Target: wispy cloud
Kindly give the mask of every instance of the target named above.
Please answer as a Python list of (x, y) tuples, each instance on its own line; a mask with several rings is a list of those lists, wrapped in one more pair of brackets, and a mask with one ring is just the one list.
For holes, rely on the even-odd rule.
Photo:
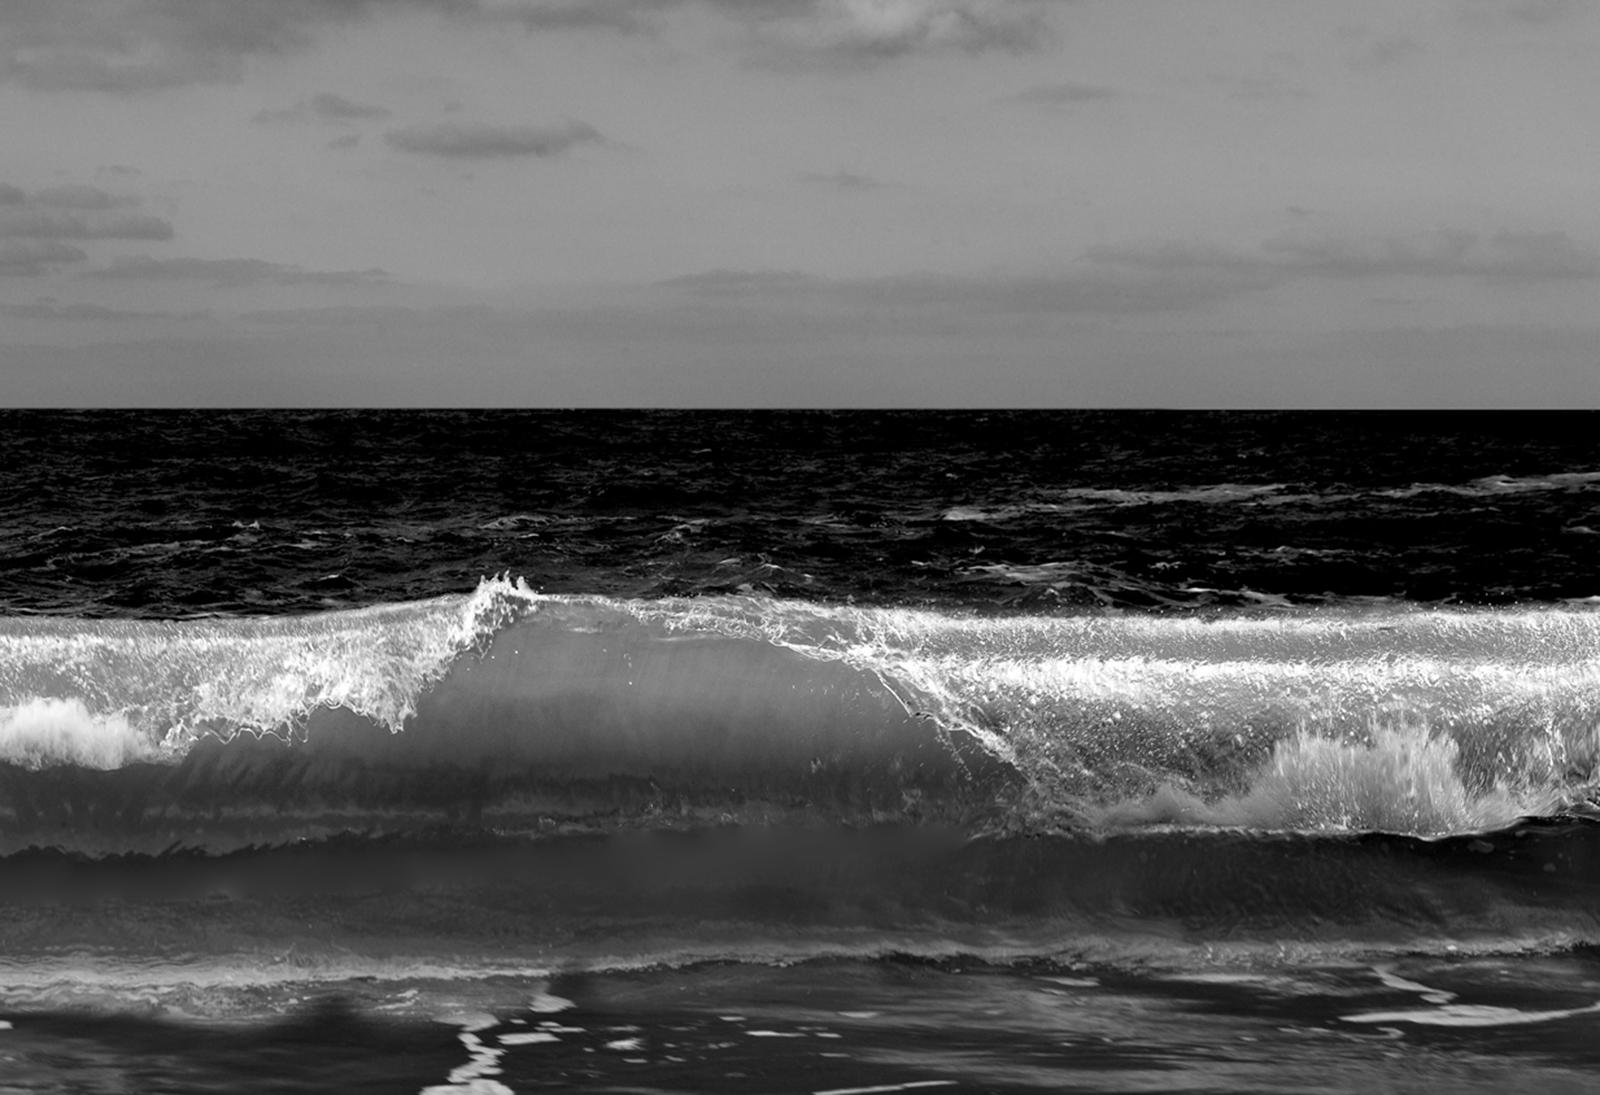
[(716, 270), (674, 278), (658, 283), (658, 288), (698, 301), (772, 305), (801, 304), (813, 308), (904, 310), (934, 314), (984, 313), (1012, 315), (1049, 315), (1128, 314), (1178, 311), (1199, 307), (1240, 291), (1242, 279), (1217, 277), (1214, 272), (1127, 270), (1092, 266), (1059, 272), (974, 275), (911, 273), (884, 277), (829, 279), (794, 271), (762, 270)]
[(1357, 277), (1403, 275), (1426, 277), (1476, 277), (1510, 280), (1537, 281), (1600, 277), (1600, 252), (1579, 245), (1565, 233), (1557, 231), (1540, 233), (1501, 231), (1487, 237), (1468, 231), (1443, 230), (1408, 236), (1393, 236), (1365, 242), (1328, 239), (1286, 242), (1271, 245), (1268, 252), (1283, 256), (1296, 271), (1335, 277)]
[(321, 93), (312, 97), (309, 103), (312, 112), (319, 118), (331, 120), (363, 120), (386, 119), (392, 115), (392, 111), (380, 105), (368, 104), (357, 102), (335, 93)]
[(45, 90), (88, 90), (114, 93), (141, 92), (187, 84), (232, 82), (241, 76), (245, 59), (252, 56), (290, 53), (307, 46), (320, 26), (353, 18), (374, 6), (366, 0), (273, 0), (267, 3), (238, 0), (122, 0), (7, 0), (0, 8), (0, 77)]
[(1223, 91), (1230, 99), (1261, 102), (1274, 102), (1306, 99), (1311, 97), (1311, 92), (1301, 80), (1280, 72), (1267, 71), (1253, 74), (1220, 74), (1212, 76), (1209, 81), (1211, 85)]
[(19, 238), (52, 239), (114, 239), (160, 241), (173, 239), (174, 231), (170, 222), (150, 214), (119, 212), (101, 216), (86, 216), (75, 212), (38, 208), (21, 207), (0, 211), (0, 236)]
[(14, 239), (0, 239), (0, 276), (38, 276), (49, 273), (64, 265), (85, 261), (88, 255), (80, 249), (54, 240)]
[(594, 31), (657, 34), (678, 11), (707, 8), (743, 27), (768, 58), (801, 62), (862, 63), (926, 52), (1025, 52), (1048, 41), (1047, 0), (6, 0), (0, 7), (0, 78), (38, 89), (138, 93), (188, 85), (238, 82), (251, 58), (289, 55), (308, 48), (325, 29), (397, 11), (424, 10), (459, 23), (518, 25), (531, 32)]
[(1044, 106), (1060, 107), (1107, 101), (1119, 97), (1114, 89), (1101, 85), (1070, 81), (1028, 87), (1011, 98), (1016, 102)]
[(455, 121), (407, 126), (387, 133), (384, 138), (390, 146), (408, 153), (448, 158), (470, 159), (547, 158), (557, 156), (584, 144), (606, 144), (606, 139), (588, 123), (571, 120), (555, 125), (502, 125)]
[(761, 2), (757, 0), (719, 0), (718, 9), (751, 25), (761, 43), (781, 59), (860, 63), (930, 52), (1028, 52), (1045, 45), (1051, 37), (1044, 4), (1031, 0), (813, 0), (791, 3)]
[(1587, 11), (1592, 13), (1593, 7), (1589, 0), (1457, 0), (1459, 9), (1464, 19), (1479, 23), (1499, 23), (1544, 24), (1562, 21)]
[(799, 175), (798, 180), (806, 184), (846, 191), (868, 191), (888, 188), (890, 184), (885, 183), (863, 174), (842, 169), (831, 173), (806, 172)]
[(659, 33), (672, 13), (687, 8), (704, 7), (744, 27), (769, 57), (799, 61), (867, 61), (935, 51), (978, 53), (994, 50), (1022, 53), (1039, 47), (1050, 39), (1046, 0), (698, 0), (435, 0), (459, 17), (513, 21), (533, 30), (601, 29), (637, 33)]
[(1346, 279), (1401, 277), (1537, 282), (1600, 278), (1600, 252), (1582, 246), (1563, 233), (1520, 233), (1505, 231), (1486, 237), (1460, 231), (1366, 239), (1311, 238), (1279, 240), (1251, 249), (1182, 242), (1092, 248), (1072, 267), (1052, 272), (969, 275), (914, 273), (875, 278), (826, 278), (794, 270), (714, 270), (658, 281), (656, 290), (711, 306), (801, 306), (814, 309), (904, 309), (932, 314), (1089, 315), (1137, 315), (1193, 310), (1306, 277)]
[(1600, 278), (1600, 251), (1580, 244), (1564, 232), (1520, 232), (1504, 230), (1489, 235), (1463, 230), (1443, 229), (1431, 232), (1370, 237), (1297, 237), (1272, 240), (1252, 251), (1200, 244), (1168, 243), (1146, 246), (1107, 246), (1090, 249), (1086, 257), (1101, 265), (1154, 272), (1197, 271), (1276, 282), (1296, 277), (1351, 278), (1408, 277), (1431, 278), (1473, 278), (1529, 282)]
[(1425, 47), (1417, 39), (1403, 35), (1376, 36), (1352, 35), (1347, 60), (1349, 67), (1358, 71), (1370, 71), (1398, 66), (1425, 53)]
[(312, 121), (333, 122), (348, 122), (382, 120), (392, 117), (393, 112), (386, 107), (358, 102), (335, 93), (326, 92), (318, 94), (289, 107), (259, 112), (253, 117), (255, 122), (265, 124)]
[(660, 28), (662, 16), (671, 9), (684, 6), (684, 0), (477, 0), (453, 4), (459, 14), (469, 17), (496, 19), (518, 24), (530, 30), (608, 30), (634, 33), (655, 31)]
[(78, 184), (72, 184), (46, 188), (36, 191), (32, 200), (39, 205), (55, 208), (95, 211), (139, 205), (139, 199), (126, 195), (115, 195), (96, 187)]
[(85, 302), (62, 302), (49, 297), (23, 304), (0, 304), (0, 315), (21, 319), (55, 321), (70, 323), (87, 321), (106, 322), (149, 320), (193, 320), (203, 318), (208, 314), (202, 311), (180, 313), (121, 309)]
[(348, 285), (382, 283), (388, 281), (388, 273), (378, 269), (331, 271), (308, 270), (298, 266), (275, 263), (253, 258), (232, 259), (158, 258), (147, 256), (119, 256), (106, 266), (85, 272), (83, 276), (96, 279), (195, 282), (230, 288), (264, 285)]
[(754, 270), (716, 269), (672, 277), (657, 283), (657, 287), (700, 295), (739, 295), (753, 293), (783, 293), (822, 290), (833, 284), (817, 276), (800, 271), (763, 269)]
[(154, 241), (170, 240), (174, 235), (173, 225), (166, 219), (128, 208), (140, 204), (137, 198), (112, 194), (91, 186), (67, 185), (42, 189), (31, 194), (10, 184), (0, 184), (0, 237), (16, 239), (61, 240), (117, 239)]

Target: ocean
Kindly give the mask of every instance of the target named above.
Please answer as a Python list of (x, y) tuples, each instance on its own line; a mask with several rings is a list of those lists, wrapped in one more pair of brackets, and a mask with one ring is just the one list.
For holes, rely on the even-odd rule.
[(0, 412), (0, 1092), (823, 1093), (1600, 1091), (1600, 413), (419, 411), (37, 412)]

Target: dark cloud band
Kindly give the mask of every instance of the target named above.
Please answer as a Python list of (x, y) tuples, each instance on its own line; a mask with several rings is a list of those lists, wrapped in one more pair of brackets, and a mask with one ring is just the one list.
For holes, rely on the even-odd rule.
[(501, 159), (527, 157), (547, 158), (557, 156), (583, 144), (605, 144), (605, 138), (589, 124), (575, 120), (552, 126), (510, 126), (465, 122), (449, 122), (427, 125), (414, 125), (389, 132), (384, 138), (390, 146), (398, 150), (415, 154), (458, 159)]

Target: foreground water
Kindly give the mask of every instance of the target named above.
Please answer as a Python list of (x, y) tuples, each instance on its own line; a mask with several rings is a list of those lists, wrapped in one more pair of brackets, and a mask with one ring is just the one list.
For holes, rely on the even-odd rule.
[(1600, 614), (1592, 607), (1600, 460), (1594, 416), (706, 415), (7, 415), (0, 689), (0, 1091), (963, 1091), (1590, 1090), (1600, 992)]
[(1401, 961), (1382, 965), (1215, 971), (933, 963), (896, 958), (769, 967), (726, 963), (553, 978), (414, 979), (403, 987), (365, 981), (280, 990), (273, 1020), (195, 1022), (152, 1007), (151, 1013), (34, 1012), (5, 1035), (0, 1054), (20, 1090), (106, 1093), (134, 1091), (494, 1092), (503, 1091), (866, 1093), (893, 1092), (1257, 1092), (1592, 1091), (1600, 1057), (1592, 1035), (1600, 968), (1590, 954), (1538, 958)]

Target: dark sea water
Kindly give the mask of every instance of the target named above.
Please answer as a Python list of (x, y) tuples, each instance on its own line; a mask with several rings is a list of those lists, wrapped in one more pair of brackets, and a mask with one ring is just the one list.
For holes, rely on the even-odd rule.
[(418, 412), (0, 413), (0, 1092), (1197, 1092), (1598, 1091), (1600, 1063), (1600, 414)]

